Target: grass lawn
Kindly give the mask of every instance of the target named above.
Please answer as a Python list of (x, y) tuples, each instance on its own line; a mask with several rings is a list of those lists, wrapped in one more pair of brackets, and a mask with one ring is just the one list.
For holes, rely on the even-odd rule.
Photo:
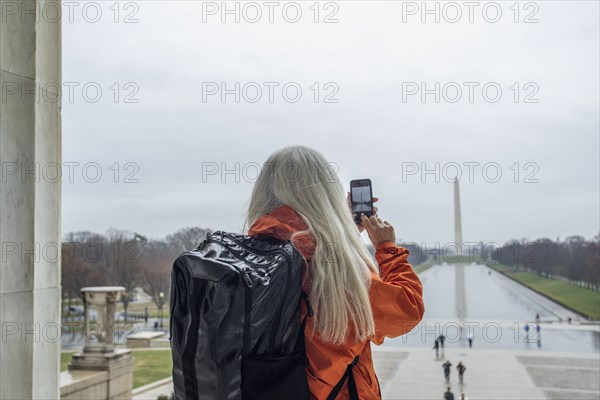
[(499, 272), (504, 273), (509, 273), (513, 271), (514, 270), (510, 267), (502, 264), (495, 264), (491, 265), (487, 265), (491, 268)]
[(424, 263), (413, 267), (415, 273), (419, 274), (421, 273), (432, 266), (432, 265), (428, 263)]
[[(128, 306), (128, 312), (131, 313), (135, 312), (138, 313), (143, 313), (147, 306), (149, 314), (155, 316), (155, 317), (159, 315), (159, 311), (157, 307), (154, 302), (144, 302), (146, 303), (139, 302), (134, 303), (130, 303)], [(170, 308), (168, 301), (163, 304), (163, 314), (168, 315)], [(124, 310), (122, 301), (117, 304), (117, 311), (119, 312)]]
[[(135, 364), (133, 376), (133, 387), (136, 388), (170, 376), (172, 372), (172, 360), (170, 350), (167, 349), (163, 350), (135, 350), (131, 352), (135, 360)], [(61, 371), (67, 370), (67, 366), (71, 359), (73, 353), (67, 352), (61, 353)]]
[(67, 369), (67, 367), (70, 362), (72, 358), (73, 353), (71, 352), (61, 352), (60, 365), (60, 371), (66, 371)]
[(600, 293), (581, 288), (559, 280), (545, 278), (528, 272), (513, 272), (511, 268), (504, 265), (497, 264), (490, 267), (511, 277), (524, 285), (533, 289), (543, 294), (557, 302), (569, 308), (594, 320), (600, 320)]

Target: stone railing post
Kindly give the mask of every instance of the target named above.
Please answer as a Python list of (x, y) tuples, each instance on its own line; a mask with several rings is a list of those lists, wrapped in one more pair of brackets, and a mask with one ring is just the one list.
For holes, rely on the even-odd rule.
[[(84, 325), (83, 332), (85, 341), (84, 352), (110, 352), (114, 350), (113, 344), (114, 328), (114, 316), (116, 309), (116, 305), (125, 289), (122, 287), (87, 287), (81, 289), (82, 296), (84, 307)], [(92, 323), (91, 315), (94, 308), (97, 314), (96, 323)], [(89, 340), (93, 335), (97, 338), (96, 342)]]
[[(82, 398), (98, 400), (111, 399), (130, 399), (133, 387), (133, 372), (134, 360), (129, 349), (118, 349), (114, 347), (113, 341), (116, 305), (125, 290), (123, 287), (87, 287), (81, 289), (84, 307), (84, 323), (83, 332), (85, 344), (82, 352), (74, 354), (71, 363), (68, 368), (71, 375), (70, 381), (79, 380), (76, 391), (66, 396), (67, 388), (60, 391), (65, 394), (64, 398)], [(107, 371), (103, 378), (88, 379), (90, 387), (86, 387), (84, 382), (86, 375), (77, 375), (77, 371)], [(97, 317), (94, 324), (92, 320), (92, 309), (96, 309)]]

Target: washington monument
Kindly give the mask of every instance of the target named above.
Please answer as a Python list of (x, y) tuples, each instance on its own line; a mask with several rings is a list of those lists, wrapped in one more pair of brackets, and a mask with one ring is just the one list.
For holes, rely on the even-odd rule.
[(462, 250), (463, 240), (462, 235), (461, 212), (460, 203), (459, 182), (456, 177), (453, 183), (454, 193), (454, 216), (455, 234), (454, 241), (457, 246), (459, 254), (462, 254)]
[(459, 261), (456, 265), (455, 270), (455, 276), (456, 298), (455, 304), (456, 308), (456, 315), (459, 320), (463, 321), (466, 315), (465, 279), (464, 266), (460, 258), (462, 255), (463, 245), (462, 230), (461, 215), (460, 202), (459, 183), (458, 178), (455, 178), (453, 185), (454, 193), (454, 212), (455, 232), (455, 236), (454, 240), (457, 248), (457, 254)]

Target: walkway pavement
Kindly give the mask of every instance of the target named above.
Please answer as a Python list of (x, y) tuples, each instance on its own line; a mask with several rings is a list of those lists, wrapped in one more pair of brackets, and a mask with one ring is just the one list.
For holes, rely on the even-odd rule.
[[(464, 349), (448, 349), (436, 360), (433, 350), (425, 348), (411, 348), (407, 358), (400, 363), (396, 371), (382, 391), (383, 398), (388, 400), (405, 399), (442, 399), (448, 385), (458, 400), (460, 393), (465, 393), (465, 397), (469, 399), (514, 399), (529, 400), (546, 398), (543, 392), (537, 388), (528, 375), (524, 367), (519, 363), (511, 352), (501, 351)], [(442, 364), (448, 359), (453, 365), (449, 384), (444, 384)], [(460, 360), (467, 367), (464, 384), (459, 386), (456, 366)], [(376, 360), (376, 371), (378, 366)]]
[[(415, 399), (442, 399), (448, 385), (458, 400), (461, 393), (465, 393), (465, 399), (517, 399), (521, 400), (554, 399), (600, 399), (600, 363), (598, 354), (564, 353), (560, 352), (491, 350), (487, 349), (447, 348), (437, 361), (433, 350), (427, 348), (373, 347), (376, 372), (380, 375), (391, 374), (382, 384), (382, 395), (385, 400)], [(444, 384), (442, 364), (447, 360), (453, 363), (450, 384)], [(463, 385), (459, 385), (456, 366), (460, 360), (467, 368)], [(390, 357), (390, 353), (403, 354), (392, 372), (386, 364)]]
[[(539, 400), (546, 399), (559, 400), (598, 400), (600, 396), (600, 361), (597, 353), (593, 354), (534, 351), (515, 351), (469, 348), (447, 348), (437, 361), (433, 350), (426, 348), (385, 346), (373, 346), (373, 354), (375, 366), (382, 389), (383, 400), (430, 400), (443, 399), (443, 392), (450, 386), (456, 400), (460, 399), (460, 394), (464, 392), (466, 400), (489, 399)], [(165, 380), (161, 385), (149, 386), (147, 391), (140, 393), (139, 388), (134, 396), (133, 400), (155, 400), (161, 394), (169, 395), (172, 391), (172, 382)], [(442, 365), (447, 359), (453, 364), (450, 385), (444, 384)], [(464, 384), (460, 385), (455, 367), (460, 360), (467, 368), (464, 378)]]

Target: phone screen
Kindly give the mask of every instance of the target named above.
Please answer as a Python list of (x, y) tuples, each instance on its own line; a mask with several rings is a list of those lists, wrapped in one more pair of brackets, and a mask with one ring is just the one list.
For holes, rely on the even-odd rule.
[(372, 198), (372, 190), (371, 181), (368, 179), (361, 179), (359, 180), (352, 180), (350, 185), (351, 193), (351, 205), (354, 216), (355, 222), (360, 223), (360, 214), (363, 213), (367, 216), (371, 216), (373, 207)]

